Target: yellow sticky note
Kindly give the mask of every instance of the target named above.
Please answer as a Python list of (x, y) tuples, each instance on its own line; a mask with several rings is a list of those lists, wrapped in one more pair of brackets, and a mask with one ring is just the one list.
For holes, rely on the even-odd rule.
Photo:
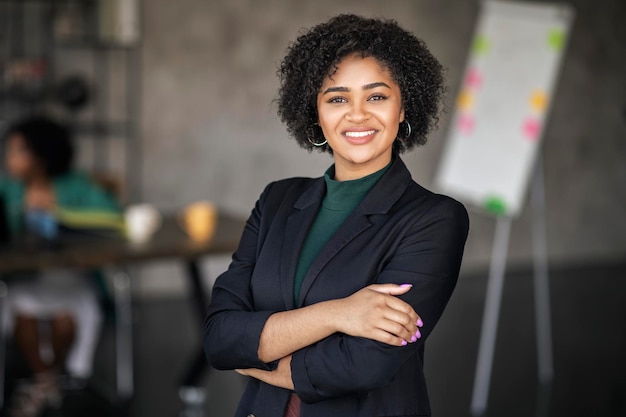
[(537, 112), (544, 112), (548, 104), (548, 97), (544, 92), (539, 90), (534, 90), (530, 97), (530, 105), (533, 110)]
[(462, 90), (457, 99), (457, 105), (459, 109), (464, 110), (469, 110), (473, 107), (474, 103), (474, 99), (473, 95), (470, 91), (466, 90)]

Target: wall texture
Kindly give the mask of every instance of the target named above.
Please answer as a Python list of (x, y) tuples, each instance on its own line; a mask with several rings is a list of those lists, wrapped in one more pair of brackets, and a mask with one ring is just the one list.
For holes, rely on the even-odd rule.
[[(272, 104), (277, 88), (276, 68), (287, 47), (301, 29), (343, 12), (389, 17), (423, 38), (447, 69), (450, 103), (456, 94), (479, 9), (478, 0), (384, 0), (310, 0), (294, 2), (274, 0), (178, 0), (144, 0), (142, 60), (143, 73), (142, 102), (143, 143), (142, 198), (168, 212), (194, 200), (212, 199), (222, 207), (246, 217), (266, 182), (290, 176), (319, 176), (332, 161), (327, 155), (308, 154), (287, 137)], [(623, 0), (573, 1), (577, 14), (545, 136), (544, 149), (548, 213), (549, 255), (553, 262), (577, 262), (626, 256), (626, 158), (626, 25), (626, 7)], [(436, 169), (449, 118), (446, 114), (427, 145), (403, 157), (417, 181), (429, 188)], [(472, 214), (464, 268), (485, 268), (490, 257), (494, 220), (483, 215)], [(526, 263), (531, 259), (530, 214), (528, 208), (514, 223), (510, 253), (510, 263)], [(159, 265), (143, 273), (142, 288), (146, 291), (173, 290), (173, 266)]]

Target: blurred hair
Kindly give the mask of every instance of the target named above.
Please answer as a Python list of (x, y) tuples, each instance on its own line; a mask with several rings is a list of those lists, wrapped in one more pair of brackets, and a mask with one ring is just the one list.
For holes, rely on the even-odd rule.
[[(311, 128), (318, 122), (317, 97), (325, 78), (333, 75), (344, 58), (356, 54), (364, 58), (369, 57), (375, 58), (382, 67), (388, 70), (400, 89), (406, 121), (412, 126), (409, 138), (394, 141), (394, 150), (400, 153), (427, 142), (427, 135), (437, 123), (443, 95), (445, 91), (441, 65), (430, 52), (423, 41), (400, 27), (394, 20), (373, 19), (352, 15), (339, 15), (306, 31), (290, 45), (278, 71), (280, 86), (278, 101), (278, 114), (287, 127), (289, 134), (304, 148), (310, 150), (314, 148), (309, 139), (315, 142), (324, 142), (320, 130)], [(333, 153), (327, 144), (317, 149)]]
[(74, 149), (70, 132), (68, 128), (60, 124), (45, 116), (33, 116), (18, 121), (10, 126), (3, 137), (4, 141), (15, 134), (20, 135), (23, 139), (27, 148), (31, 151), (33, 155), (42, 165), (47, 175), (51, 178), (65, 173), (70, 170), (73, 162), (74, 153)]

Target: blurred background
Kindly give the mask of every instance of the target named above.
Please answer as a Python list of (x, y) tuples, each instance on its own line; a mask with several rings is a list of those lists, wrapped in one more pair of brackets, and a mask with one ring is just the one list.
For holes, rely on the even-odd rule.
[[(302, 30), (341, 12), (391, 18), (423, 39), (446, 69), (450, 110), (458, 92), (481, 2), (474, 0), (303, 0), (296, 2), (280, 0), (86, 0), (82, 1), (0, 0), (0, 130), (17, 117), (40, 108), (71, 124), (78, 134), (79, 167), (115, 177), (121, 183), (124, 203), (149, 202), (163, 212), (175, 212), (193, 201), (209, 199), (226, 212), (245, 218), (267, 182), (291, 176), (320, 176), (331, 163), (329, 155), (308, 154), (290, 140), (276, 115), (277, 67), (288, 46)], [(488, 415), (626, 416), (626, 243), (626, 3), (622, 0), (568, 1), (576, 13), (556, 86), (542, 146), (545, 171), (555, 370), (555, 379), (547, 397), (537, 387), (533, 311), (531, 219), (528, 203), (513, 223)], [(172, 416), (183, 412), (176, 379), (189, 354), (200, 342), (200, 325), (191, 313), (180, 264), (164, 261), (133, 267), (136, 391), (129, 410), (132, 416)], [(493, 218), (474, 212), (458, 288), (426, 348), (427, 375), (434, 416), (468, 416), (488, 268), (495, 225)], [(212, 371), (203, 376), (207, 396), (204, 408), (207, 416), (231, 416), (245, 381), (236, 374)], [(446, 112), (427, 145), (402, 157), (418, 183), (431, 188), (451, 115)], [(105, 329), (94, 377), (106, 381), (112, 369), (113, 338)], [(203, 258), (201, 266), (210, 282), (228, 266), (228, 255)]]

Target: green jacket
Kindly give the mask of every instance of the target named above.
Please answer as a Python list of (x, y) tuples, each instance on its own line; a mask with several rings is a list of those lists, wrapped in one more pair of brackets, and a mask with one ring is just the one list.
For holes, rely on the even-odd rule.
[[(57, 177), (53, 181), (54, 194), (59, 209), (57, 213), (63, 223), (63, 218), (73, 219), (78, 218), (82, 220), (81, 224), (86, 226), (102, 224), (102, 218), (115, 218), (121, 223), (120, 207), (115, 198), (95, 184), (88, 176), (82, 173), (73, 171)], [(4, 199), (6, 216), (9, 229), (13, 236), (21, 234), (23, 228), (24, 202), (25, 187), (22, 182), (9, 177), (0, 177), (0, 195)]]

